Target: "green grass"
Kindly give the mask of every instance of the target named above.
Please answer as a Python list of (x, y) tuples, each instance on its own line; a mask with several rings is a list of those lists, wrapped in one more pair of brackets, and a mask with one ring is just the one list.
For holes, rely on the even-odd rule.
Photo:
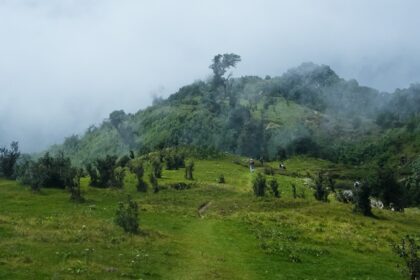
[[(351, 205), (337, 203), (331, 195), (329, 204), (314, 201), (311, 190), (305, 186), (305, 177), (276, 175), (282, 193), (280, 200), (272, 197), (256, 198), (251, 193), (251, 175), (247, 167), (234, 163), (235, 158), (227, 157), (223, 160), (195, 161), (194, 185), (191, 189), (179, 191), (166, 188), (157, 194), (136, 192), (134, 176), (128, 175), (124, 190), (90, 188), (86, 177), (82, 182), (83, 195), (88, 200), (80, 205), (69, 202), (69, 194), (62, 190), (44, 189), (38, 194), (31, 193), (28, 188), (13, 181), (0, 180), (0, 279), (222, 279), (404, 279), (397, 267), (400, 260), (391, 250), (390, 244), (406, 234), (420, 234), (420, 211), (409, 208), (404, 214), (374, 209), (375, 219), (352, 214)], [(140, 219), (141, 233), (137, 235), (126, 234), (112, 222), (118, 202), (124, 199), (128, 193), (140, 204)], [(287, 172), (303, 174), (316, 172), (320, 167), (341, 169), (328, 162), (305, 158), (298, 158), (287, 161)], [(166, 185), (170, 183), (184, 181), (184, 168), (176, 171), (164, 171), (160, 184)], [(299, 193), (305, 191), (305, 199), (292, 199), (290, 183), (296, 183)], [(199, 217), (197, 210), (200, 204), (211, 202), (203, 217)], [(227, 184), (217, 184), (219, 174), (224, 174)]]

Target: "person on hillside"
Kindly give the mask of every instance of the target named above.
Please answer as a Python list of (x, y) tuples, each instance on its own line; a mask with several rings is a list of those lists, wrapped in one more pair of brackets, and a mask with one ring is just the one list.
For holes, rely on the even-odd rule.
[(255, 168), (255, 164), (253, 159), (252, 158), (249, 160), (249, 164), (250, 172), (254, 172)]
[(279, 169), (282, 170), (286, 170), (286, 167), (283, 162), (280, 162), (279, 165)]
[(264, 158), (261, 156), (259, 160), (261, 164), (261, 166), (264, 166)]

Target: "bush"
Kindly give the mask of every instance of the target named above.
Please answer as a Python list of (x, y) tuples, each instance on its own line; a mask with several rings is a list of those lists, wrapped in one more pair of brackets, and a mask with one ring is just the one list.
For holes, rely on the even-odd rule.
[(419, 255), (420, 245), (417, 244), (414, 238), (407, 235), (406, 237), (402, 239), (401, 244), (394, 244), (393, 247), (395, 253), (404, 260), (405, 265), (405, 269), (403, 269), (403, 273), (407, 275), (411, 280), (415, 280), (420, 279), (420, 257)]
[(223, 174), (220, 174), (218, 179), (218, 183), (223, 184), (225, 183), (225, 178)]
[(403, 187), (397, 180), (396, 173), (393, 168), (387, 167), (378, 167), (375, 175), (371, 178), (372, 190), (372, 195), (379, 198), (383, 202), (385, 207), (389, 208), (393, 208), (398, 211), (403, 211), (407, 204), (406, 190)]
[(138, 205), (136, 202), (132, 200), (130, 196), (128, 196), (127, 201), (126, 203), (120, 202), (118, 205), (117, 211), (116, 212), (115, 223), (124, 229), (125, 232), (132, 233), (136, 233), (139, 231), (138, 214)]
[(328, 201), (328, 194), (329, 194), (328, 190), (325, 185), (325, 179), (322, 173), (318, 173), (318, 175), (315, 180), (315, 184), (314, 188), (315, 190), (314, 195), (315, 199), (319, 201), (326, 202)]
[(114, 171), (117, 166), (116, 162), (117, 158), (116, 156), (112, 156), (108, 155), (104, 158), (102, 158), (96, 159), (95, 164), (98, 173), (97, 186), (100, 187), (109, 187), (114, 186), (116, 181)]
[(177, 190), (183, 190), (190, 189), (192, 185), (190, 184), (189, 184), (182, 182), (178, 182), (180, 183), (175, 183), (169, 184), (169, 188), (170, 187)]
[(121, 157), (118, 160), (117, 165), (121, 167), (127, 167), (129, 162), (130, 162), (130, 157), (127, 155), (125, 155)]
[(81, 194), (80, 183), (80, 178), (82, 177), (83, 171), (83, 170), (72, 168), (67, 179), (66, 185), (70, 193), (70, 200), (74, 202), (84, 202), (84, 199)]
[(372, 216), (370, 198), (371, 190), (369, 186), (367, 181), (365, 180), (359, 187), (355, 188), (354, 193), (354, 202), (355, 202), (353, 211), (359, 213), (363, 214), (365, 216)]
[(194, 167), (194, 163), (193, 161), (189, 161), (186, 165), (185, 170), (185, 178), (188, 180), (193, 180), (193, 173)]
[(295, 200), (297, 198), (297, 194), (296, 185), (292, 183), (291, 185), (292, 191), (292, 195)]
[(23, 165), (19, 167), (19, 176), (18, 180), (26, 184), (30, 185), (33, 191), (38, 191), (41, 187), (54, 188), (66, 188), (74, 177), (75, 172), (72, 166), (69, 158), (64, 157), (63, 153), (59, 153), (57, 156), (53, 157), (48, 153), (47, 153), (36, 161), (27, 160)]
[(254, 178), (253, 183), (253, 191), (256, 197), (261, 197), (265, 195), (266, 185), (266, 178), (262, 174), (258, 172)]
[(18, 142), (12, 142), (10, 145), (10, 149), (4, 148), (0, 148), (0, 175), (5, 176), (5, 177), (10, 179), (14, 177), (15, 167), (17, 161), (20, 156), (19, 148), (18, 146)]
[(137, 180), (137, 184), (136, 186), (138, 191), (143, 192), (147, 192), (147, 187), (148, 189), (147, 183), (143, 180), (144, 170), (143, 162), (140, 158), (136, 158), (131, 160), (129, 166), (131, 172), (135, 174)]
[(157, 178), (161, 178), (162, 170), (162, 164), (160, 158), (157, 157), (153, 159), (151, 163), (152, 170), (153, 176)]
[(274, 179), (271, 179), (268, 183), (270, 187), (272, 193), (275, 197), (279, 198), (280, 196), (279, 185), (276, 179), (272, 178)]
[(159, 189), (158, 181), (155, 175), (153, 174), (155, 173), (150, 173), (149, 176), (149, 180), (153, 188), (153, 192), (155, 193), (159, 192), (160, 188)]
[(123, 167), (119, 166), (114, 170), (114, 177), (113, 181), (112, 186), (119, 188), (123, 188), (124, 184), (125, 173), (125, 169)]

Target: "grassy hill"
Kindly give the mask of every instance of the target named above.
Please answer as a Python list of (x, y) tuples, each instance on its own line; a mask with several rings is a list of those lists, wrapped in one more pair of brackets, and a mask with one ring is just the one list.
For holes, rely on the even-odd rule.
[[(320, 168), (333, 170), (343, 176), (352, 169), (323, 160), (295, 156), (286, 162), (287, 172), (273, 176), (280, 182), (281, 198), (271, 197), (255, 198), (251, 191), (251, 175), (247, 167), (240, 164), (244, 159), (232, 156), (226, 156), (216, 160), (195, 160), (194, 184), (191, 189), (177, 190), (168, 187), (170, 183), (185, 182), (184, 169), (163, 171), (163, 178), (158, 182), (166, 187), (158, 193), (138, 193), (135, 189), (135, 179), (133, 175), (127, 176), (124, 189), (101, 189), (88, 187), (88, 178), (82, 178), (83, 194), (87, 201), (81, 204), (70, 202), (68, 193), (63, 190), (51, 189), (42, 189), (40, 193), (31, 193), (27, 188), (13, 181), (0, 180), (0, 279), (7, 279), (176, 279), (403, 279), (397, 267), (400, 262), (399, 258), (392, 252), (390, 244), (398, 241), (406, 234), (420, 234), (420, 212), (416, 209), (408, 209), (403, 213), (374, 209), (375, 218), (353, 214), (349, 204), (338, 203), (331, 194), (329, 204), (315, 201), (304, 174), (316, 172)], [(123, 232), (113, 221), (118, 202), (124, 200), (129, 193), (140, 206), (140, 234), (130, 235)], [(304, 198), (293, 199), (291, 191), (291, 183), (296, 184), (298, 194), (304, 194)], [(217, 184), (217, 177), (223, 173), (227, 184)], [(208, 206), (200, 218), (198, 208), (206, 202)]]

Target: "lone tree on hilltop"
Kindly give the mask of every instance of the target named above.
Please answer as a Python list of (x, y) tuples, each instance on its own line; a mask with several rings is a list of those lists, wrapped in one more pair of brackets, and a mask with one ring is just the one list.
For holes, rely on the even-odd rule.
[(219, 54), (214, 57), (212, 61), (213, 63), (208, 67), (213, 70), (214, 77), (213, 78), (213, 86), (216, 88), (220, 86), (223, 86), (225, 91), (226, 91), (226, 81), (229, 79), (223, 76), (225, 75), (227, 70), (231, 67), (235, 67), (237, 63), (241, 61), (241, 57), (239, 55), (232, 53), (226, 53), (224, 54)]

